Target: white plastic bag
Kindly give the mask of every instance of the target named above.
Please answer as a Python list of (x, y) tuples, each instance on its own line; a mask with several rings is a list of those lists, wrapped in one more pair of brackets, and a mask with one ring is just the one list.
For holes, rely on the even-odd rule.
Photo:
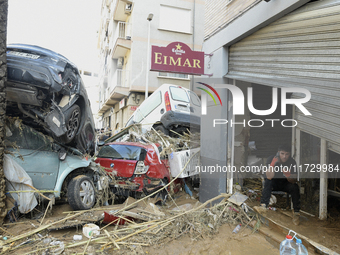
[[(30, 177), (22, 167), (13, 159), (9, 155), (5, 154), (4, 157), (4, 162), (3, 166), (6, 179), (6, 191), (16, 191), (33, 190), (25, 184), (33, 185), (32, 179)], [(21, 192), (17, 193), (11, 193), (12, 197), (16, 200), (19, 206), (18, 208), (21, 213), (27, 213), (31, 211), (38, 204), (34, 194), (34, 192)]]
[(276, 203), (277, 202), (277, 198), (273, 195), (272, 194), (270, 200), (269, 205), (272, 205)]

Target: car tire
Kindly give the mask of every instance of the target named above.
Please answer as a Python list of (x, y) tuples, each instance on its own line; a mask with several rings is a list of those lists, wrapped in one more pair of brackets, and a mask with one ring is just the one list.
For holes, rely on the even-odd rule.
[(169, 135), (169, 130), (167, 129), (161, 124), (162, 125), (157, 125), (154, 129), (157, 131), (161, 131), (163, 134), (168, 135)]
[(61, 141), (66, 144), (68, 144), (72, 142), (76, 135), (79, 129), (80, 125), (81, 117), (81, 113), (80, 108), (79, 106), (75, 104), (66, 111), (64, 115), (65, 117), (65, 122), (67, 130), (65, 134), (61, 136)]
[(82, 175), (78, 175), (71, 180), (68, 185), (68, 189), (67, 193), (68, 201), (71, 207), (75, 210), (86, 210), (90, 209), (94, 206), (95, 202), (96, 194), (94, 185), (92, 181), (88, 176)]

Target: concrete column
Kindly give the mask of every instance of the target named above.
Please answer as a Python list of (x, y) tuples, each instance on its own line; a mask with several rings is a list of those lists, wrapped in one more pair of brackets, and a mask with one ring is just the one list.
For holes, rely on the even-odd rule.
[[(210, 96), (205, 94), (207, 97), (207, 114), (201, 116), (201, 166), (203, 171), (200, 172), (200, 185), (199, 198), (200, 202), (204, 202), (222, 193), (226, 193), (227, 183), (227, 172), (211, 172), (211, 170), (218, 168), (220, 169), (228, 166), (227, 158), (228, 150), (228, 124), (222, 125), (217, 125), (213, 128), (213, 123), (214, 119), (219, 119), (228, 120), (230, 109), (228, 103), (228, 89), (215, 88), (221, 99), (223, 106), (219, 104), (215, 105)], [(214, 75), (210, 78), (195, 78), (196, 83), (194, 87), (199, 86), (198, 82), (202, 82), (214, 86), (214, 84), (221, 84), (225, 83), (225, 79), (222, 77), (228, 72), (228, 48), (222, 47), (213, 52), (212, 56), (206, 56), (205, 61), (205, 73)], [(206, 92), (198, 91), (201, 94)], [(216, 203), (220, 201), (215, 201)]]

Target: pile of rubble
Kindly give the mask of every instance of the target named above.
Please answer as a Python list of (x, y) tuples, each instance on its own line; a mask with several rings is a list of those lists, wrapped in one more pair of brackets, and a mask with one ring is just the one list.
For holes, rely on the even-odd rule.
[[(2, 252), (18, 251), (30, 248), (28, 254), (32, 253), (37, 254), (59, 254), (64, 251), (71, 252), (82, 250), (83, 254), (93, 249), (97, 252), (111, 252), (114, 250), (120, 254), (125, 254), (128, 250), (143, 249), (144, 246), (160, 245), (178, 238), (183, 235), (189, 235), (192, 240), (198, 240), (202, 238), (210, 237), (217, 232), (221, 225), (227, 223), (233, 224), (242, 223), (242, 226), (247, 226), (254, 220), (258, 221), (254, 212), (244, 207), (239, 206), (230, 199), (230, 195), (222, 194), (202, 204), (197, 201), (195, 205), (189, 204), (185, 204), (181, 206), (177, 206), (175, 200), (171, 199), (176, 206), (174, 209), (170, 210), (166, 206), (160, 207), (156, 206), (153, 200), (149, 196), (139, 200), (128, 198), (124, 204), (98, 208), (86, 211), (74, 212), (68, 212), (68, 215), (62, 219), (42, 225), (34, 230), (18, 236), (14, 236), (0, 242)], [(69, 225), (76, 220), (79, 223), (87, 222), (91, 219), (99, 224), (104, 221), (109, 224), (99, 226), (92, 224), (88, 224), (83, 226), (83, 234), (88, 237), (84, 240), (74, 241), (67, 243), (58, 240), (47, 234), (49, 230), (62, 229), (64, 225)], [(96, 231), (92, 231), (93, 234), (88, 234), (84, 229), (91, 225), (97, 226)], [(257, 223), (256, 228), (260, 227)], [(211, 206), (214, 202), (215, 206)]]
[(172, 130), (169, 131), (173, 134), (170, 136), (166, 135), (163, 133), (152, 128), (148, 131), (144, 132), (142, 130), (142, 126), (138, 124), (135, 124), (123, 130), (119, 133), (107, 139), (105, 143), (116, 141), (133, 142), (138, 142), (144, 144), (157, 143), (161, 145), (163, 149), (161, 152), (161, 156), (166, 156), (174, 152), (196, 148), (200, 147), (200, 133), (192, 133), (187, 129), (184, 133), (180, 134)]

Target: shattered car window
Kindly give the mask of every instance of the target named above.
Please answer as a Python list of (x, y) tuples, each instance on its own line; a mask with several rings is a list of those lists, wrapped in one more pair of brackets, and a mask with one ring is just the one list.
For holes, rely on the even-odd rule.
[(47, 137), (33, 129), (27, 126), (23, 125), (17, 120), (15, 121), (7, 121), (6, 124), (7, 131), (6, 132), (6, 146), (11, 147), (15, 147), (23, 149), (41, 150), (48, 151), (52, 151), (52, 143)]
[(103, 147), (100, 151), (97, 156), (99, 158), (109, 158), (116, 159), (135, 160), (145, 160), (141, 158), (143, 157), (145, 158), (146, 151), (142, 148), (137, 146), (125, 145), (119, 145), (116, 144), (112, 145), (107, 145)]

